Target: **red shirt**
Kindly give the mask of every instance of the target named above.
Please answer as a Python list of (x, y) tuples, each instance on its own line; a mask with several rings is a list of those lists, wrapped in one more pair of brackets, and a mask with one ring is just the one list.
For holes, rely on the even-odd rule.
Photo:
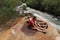
[(30, 18), (29, 21), (29, 26), (33, 26), (33, 25), (35, 21), (34, 20)]

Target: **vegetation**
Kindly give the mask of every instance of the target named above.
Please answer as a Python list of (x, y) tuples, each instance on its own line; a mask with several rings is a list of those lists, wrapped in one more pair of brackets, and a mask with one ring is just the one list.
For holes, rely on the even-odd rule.
[[(19, 16), (19, 13), (14, 10), (15, 7), (23, 3), (24, 2), (28, 3), (27, 4), (27, 6), (28, 6), (35, 9), (43, 11), (48, 12), (52, 14), (54, 14), (58, 16), (60, 16), (60, 0), (0, 0), (0, 25), (3, 24), (7, 23), (6, 22)], [(26, 10), (26, 8), (27, 7), (23, 6), (23, 9)]]
[(23, 10), (26, 10), (27, 6), (24, 5), (22, 6)]
[(21, 0), (0, 0), (0, 17), (1, 21), (0, 19), (0, 25), (7, 22), (8, 21), (17, 17), (19, 13), (14, 10), (15, 6), (20, 5), (22, 3)]
[(56, 14), (54, 15), (60, 16), (60, 0), (27, 0), (26, 2), (29, 7), (34, 8), (38, 10), (39, 10), (51, 13), (52, 14)]
[[(28, 6), (35, 9), (43, 11), (48, 12), (52, 14), (59, 15), (60, 17), (60, 0), (0, 0), (0, 17), (1, 21), (0, 19), (0, 24), (4, 22), (4, 21), (7, 22), (5, 21), (10, 20), (18, 16), (19, 12), (18, 14), (16, 11), (14, 11), (15, 6), (19, 5), (24, 2), (28, 3), (27, 4), (27, 6)], [(26, 7), (24, 5), (23, 7), (24, 11)]]

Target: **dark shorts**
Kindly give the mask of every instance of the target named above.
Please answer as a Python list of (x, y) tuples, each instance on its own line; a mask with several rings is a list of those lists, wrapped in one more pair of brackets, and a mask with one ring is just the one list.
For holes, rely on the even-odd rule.
[(28, 29), (33, 29), (33, 26), (27, 26)]
[(27, 28), (31, 30), (38, 31), (37, 29), (33, 29), (33, 26), (28, 26)]
[[(31, 27), (30, 25), (26, 27), (31, 30), (37, 30), (32, 28), (35, 26), (32, 25)], [(25, 22), (29, 24), (29, 22), (27, 21)]]
[[(28, 25), (27, 27), (28, 29), (32, 29), (33, 28), (33, 24), (32, 26)], [(25, 22), (29, 24), (29, 21), (27, 21)]]

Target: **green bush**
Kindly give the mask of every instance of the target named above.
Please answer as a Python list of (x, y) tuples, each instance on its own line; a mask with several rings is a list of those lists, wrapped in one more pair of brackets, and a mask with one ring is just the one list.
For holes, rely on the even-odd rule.
[(24, 5), (22, 6), (23, 10), (26, 10), (27, 6)]
[[(38, 0), (28, 0), (26, 1), (27, 5), (27, 6), (38, 9), (39, 7), (40, 6), (39, 3), (40, 5), (40, 1)], [(39, 6), (38, 6), (38, 5), (39, 5)]]
[(22, 3), (21, 0), (0, 0), (0, 17), (1, 21), (0, 19), (0, 24), (5, 23), (10, 20), (15, 18), (18, 17), (19, 13), (14, 10), (14, 9), (16, 6), (21, 4)]
[(60, 0), (27, 0), (26, 2), (28, 6), (36, 9), (48, 12), (52, 14), (59, 15), (60, 15)]
[(42, 0), (41, 3), (44, 7), (44, 11), (45, 10), (48, 12), (50, 12), (56, 15), (60, 15), (60, 1), (58, 0)]

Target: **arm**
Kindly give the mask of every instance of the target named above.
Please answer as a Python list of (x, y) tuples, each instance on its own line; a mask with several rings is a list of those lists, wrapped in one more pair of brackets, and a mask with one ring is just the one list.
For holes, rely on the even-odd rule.
[(39, 29), (38, 25), (37, 27), (37, 22), (35, 21), (36, 22), (32, 22), (35, 29)]

